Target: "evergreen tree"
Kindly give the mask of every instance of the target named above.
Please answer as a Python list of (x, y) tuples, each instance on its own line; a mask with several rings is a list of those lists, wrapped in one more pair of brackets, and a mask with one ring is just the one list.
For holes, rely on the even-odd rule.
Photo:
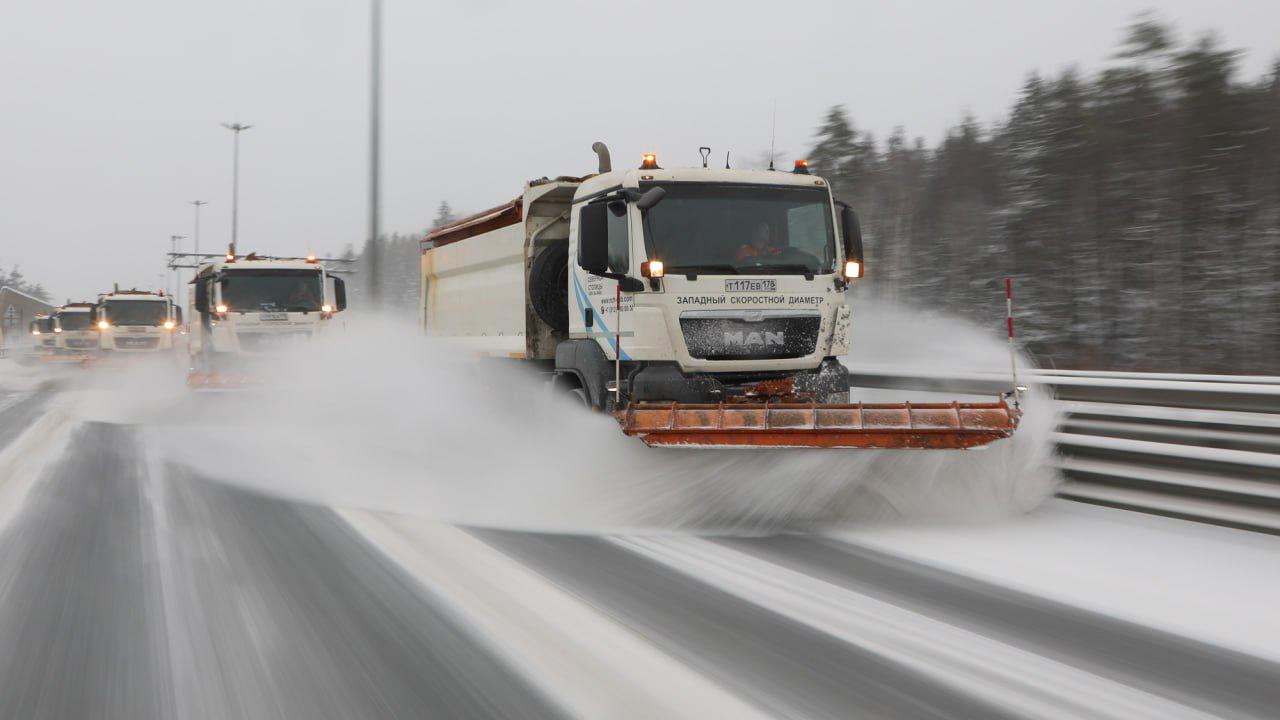
[(823, 123), (818, 129), (816, 142), (809, 155), (811, 169), (831, 182), (834, 191), (838, 193), (846, 190), (844, 173), (857, 152), (857, 135), (847, 116), (844, 106), (835, 106), (830, 109)]
[(448, 201), (441, 201), (438, 206), (436, 216), (432, 222), (431, 228), (433, 229), (445, 226), (453, 222), (458, 219), (455, 215), (453, 209)]

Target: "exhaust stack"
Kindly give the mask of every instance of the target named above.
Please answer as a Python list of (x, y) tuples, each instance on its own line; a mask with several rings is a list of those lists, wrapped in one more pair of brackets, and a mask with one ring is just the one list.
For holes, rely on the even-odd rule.
[(607, 147), (603, 142), (598, 141), (592, 144), (592, 150), (598, 155), (598, 172), (602, 174), (607, 173), (611, 171), (611, 159), (609, 151)]

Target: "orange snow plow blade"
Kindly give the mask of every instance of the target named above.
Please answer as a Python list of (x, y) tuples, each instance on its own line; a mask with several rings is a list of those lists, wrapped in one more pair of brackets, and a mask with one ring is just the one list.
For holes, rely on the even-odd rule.
[(188, 374), (187, 385), (191, 390), (199, 392), (214, 392), (247, 390), (255, 387), (254, 378), (248, 374), (240, 373), (205, 373), (193, 372)]
[(79, 353), (75, 354), (70, 354), (48, 355), (41, 358), (45, 363), (61, 364), (73, 364), (88, 365), (97, 362), (97, 358), (87, 353)]
[(637, 402), (615, 415), (627, 435), (638, 437), (650, 446), (701, 447), (839, 448), (890, 449), (962, 449), (978, 447), (1012, 436), (1021, 414), (1003, 401), (992, 403), (827, 404), (796, 402), (696, 404)]

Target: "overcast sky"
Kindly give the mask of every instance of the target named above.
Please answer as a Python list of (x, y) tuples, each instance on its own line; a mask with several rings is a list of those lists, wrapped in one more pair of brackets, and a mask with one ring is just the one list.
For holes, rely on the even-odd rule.
[[(384, 227), (414, 233), (428, 224), (442, 198), (461, 210), (480, 210), (516, 196), (526, 179), (593, 171), (592, 140), (605, 140), (622, 166), (651, 150), (667, 165), (695, 165), (699, 144), (746, 159), (768, 148), (773, 102), (777, 101), (777, 145), (788, 161), (803, 154), (826, 107), (844, 103), (859, 126), (883, 136), (899, 124), (932, 142), (967, 112), (984, 121), (1002, 117), (1029, 71), (1102, 67), (1133, 14), (1154, 6), (1185, 33), (1214, 29), (1228, 45), (1246, 50), (1244, 70), (1257, 77), (1280, 52), (1280, 2), (1118, 0), (931, 2), (731, 2), (647, 0), (629, 3), (481, 0), (458, 2), (385, 0)], [(202, 248), (225, 249), (230, 227), (231, 135), (219, 122), (252, 123), (242, 141), (241, 249), (275, 253), (333, 252), (363, 239), (366, 223), (368, 3), (358, 0), (0, 0), (0, 262), (44, 283), (57, 298), (87, 298), (112, 284), (158, 286), (171, 234), (192, 235), (192, 200), (203, 199)]]

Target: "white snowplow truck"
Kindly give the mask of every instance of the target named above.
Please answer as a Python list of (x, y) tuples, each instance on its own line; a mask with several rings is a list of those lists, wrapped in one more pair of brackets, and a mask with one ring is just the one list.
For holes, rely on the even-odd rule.
[(69, 302), (59, 308), (53, 316), (57, 354), (70, 358), (81, 359), (92, 356), (100, 348), (100, 338), (95, 322), (95, 307), (93, 303), (84, 302), (74, 303)]
[(170, 297), (161, 292), (138, 290), (120, 290), (117, 286), (114, 290), (100, 295), (95, 306), (95, 315), (99, 350), (110, 353), (140, 354), (173, 351), (174, 336), (181, 321), (179, 310)]
[(57, 341), (54, 329), (54, 321), (52, 316), (37, 315), (29, 324), (32, 342), (32, 353), (42, 357), (52, 356), (56, 351)]
[(314, 256), (291, 258), (251, 254), (240, 256), (230, 253), (199, 265), (190, 287), (190, 328), (188, 338), (191, 367), (188, 384), (196, 388), (216, 389), (250, 382), (254, 360), (299, 345), (328, 330), (334, 315), (346, 308), (345, 282), (334, 275)]
[(993, 403), (875, 404), (850, 403), (849, 373), (837, 358), (849, 351), (850, 310), (843, 291), (863, 273), (862, 238), (854, 210), (834, 202), (828, 184), (798, 163), (794, 172), (719, 169), (701, 168), (663, 169), (651, 154), (635, 169), (612, 170), (607, 148), (596, 142), (600, 172), (591, 176), (535, 180), (513, 201), (432, 231), (422, 242), (420, 322), (425, 335), (449, 340), (476, 353), (542, 364), (554, 386), (615, 417), (624, 432), (654, 446), (713, 447), (969, 448), (1012, 435), (1019, 415), (1002, 400)]

